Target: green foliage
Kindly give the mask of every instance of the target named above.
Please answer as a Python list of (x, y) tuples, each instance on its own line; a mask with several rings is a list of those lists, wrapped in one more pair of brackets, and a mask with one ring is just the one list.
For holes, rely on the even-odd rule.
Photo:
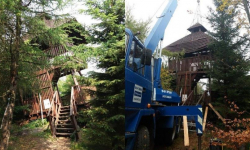
[(16, 105), (14, 109), (13, 116), (13, 120), (16, 121), (21, 121), (19, 120), (24, 119), (24, 115), (23, 111), (26, 111), (24, 110), (29, 111), (31, 110), (29, 108), (31, 107), (28, 105)]
[(84, 150), (82, 143), (76, 142), (72, 142), (70, 148), (72, 150)]
[(34, 121), (32, 121), (22, 127), (23, 128), (33, 129), (38, 127), (42, 127), (46, 125), (48, 125), (48, 123), (46, 119), (45, 120), (44, 118), (42, 123), (42, 119), (38, 119)]
[(124, 111), (125, 87), (124, 74), (125, 76), (124, 66), (125, 56), (124, 52), (125, 46), (124, 42), (125, 38), (125, 27), (124, 23), (125, 5), (125, 0), (115, 0), (111, 1), (107, 0), (102, 1), (96, 0), (86, 0), (85, 4), (87, 7), (86, 13), (99, 20), (99, 22), (90, 27), (91, 42), (101, 45), (95, 48), (96, 53), (98, 53), (98, 68), (102, 68), (106, 71), (102, 73), (93, 72), (91, 76), (94, 80), (92, 84), (96, 86), (97, 90), (96, 95), (96, 99), (90, 101), (91, 109), (84, 112), (88, 118), (87, 119), (87, 127), (84, 133), (84, 138), (86, 139), (85, 146), (88, 149), (125, 149), (124, 145), (125, 141), (124, 135), (125, 121)]
[(160, 79), (161, 77), (161, 82), (163, 89), (165, 89), (171, 91), (175, 90), (175, 85), (174, 87), (175, 83), (175, 76), (170, 74), (169, 70), (168, 69), (168, 68), (161, 67), (163, 68), (161, 68), (161, 72)]
[(163, 50), (162, 53), (162, 55), (164, 55), (168, 57), (170, 59), (174, 59), (172, 58), (176, 59), (180, 59), (183, 58), (184, 54), (185, 54), (185, 50), (183, 50), (180, 52), (172, 52), (168, 50)]
[(64, 80), (60, 79), (58, 82), (58, 88), (60, 92), (60, 96), (63, 97), (71, 94), (71, 87), (75, 85), (74, 81), (72, 77), (72, 75), (67, 75), (66, 78), (66, 80)]
[(151, 22), (150, 18), (149, 17), (146, 21), (140, 20), (135, 19), (132, 13), (132, 9), (128, 6), (126, 6), (126, 10), (125, 15), (126, 19), (124, 20), (126, 20), (125, 24), (126, 28), (129, 28), (134, 34), (138, 32), (141, 34), (137, 35), (137, 37), (143, 41), (144, 41), (148, 33), (150, 28), (149, 27), (149, 26)]
[(30, 111), (29, 106), (30, 105), (25, 105), (21, 106), (16, 106), (14, 109), (14, 113), (19, 114), (17, 113), (22, 113), (23, 109), (24, 110)]
[(202, 95), (204, 92), (204, 90), (202, 88), (204, 84), (198, 82), (197, 85), (197, 93), (198, 95)]
[[(231, 100), (236, 100), (246, 103), (243, 101), (249, 101), (249, 99), (245, 99), (249, 96), (249, 86), (245, 83), (249, 83), (249, 77), (246, 76), (249, 70), (250, 63), (249, 59), (246, 54), (248, 50), (249, 44), (249, 39), (248, 35), (240, 36), (238, 23), (236, 25), (235, 18), (238, 13), (236, 10), (231, 8), (230, 13), (227, 10), (230, 9), (226, 7), (222, 10), (212, 11), (211, 9), (211, 14), (208, 19), (214, 30), (214, 32), (208, 32), (214, 39), (212, 43), (210, 44), (209, 49), (211, 50), (212, 54), (213, 61), (210, 62), (213, 67), (210, 73), (212, 80), (212, 89), (219, 92), (219, 96), (224, 97), (225, 95)], [(214, 3), (217, 8), (221, 6), (222, 2), (215, 0)]]

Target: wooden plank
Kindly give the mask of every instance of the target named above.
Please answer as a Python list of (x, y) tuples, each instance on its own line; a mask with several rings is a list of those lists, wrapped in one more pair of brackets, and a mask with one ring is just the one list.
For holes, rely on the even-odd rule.
[(218, 111), (215, 110), (211, 103), (207, 104), (209, 105), (211, 109), (215, 112), (219, 119), (221, 119), (224, 124), (226, 123), (224, 119), (218, 112)]
[(206, 106), (205, 111), (203, 123), (203, 133), (205, 130), (206, 122), (208, 111), (208, 106)]
[(187, 120), (187, 116), (183, 116), (183, 122), (184, 136), (184, 146), (189, 146), (189, 141), (188, 128)]

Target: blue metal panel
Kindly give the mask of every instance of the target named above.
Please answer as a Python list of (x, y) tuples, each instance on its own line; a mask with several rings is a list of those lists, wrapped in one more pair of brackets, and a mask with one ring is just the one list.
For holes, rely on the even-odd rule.
[(202, 117), (203, 119), (202, 109), (201, 105), (197, 105), (199, 106), (171, 106), (161, 107), (157, 108), (157, 115), (159, 112), (159, 116), (194, 116), (196, 120), (196, 126), (197, 134), (202, 134)]
[(129, 56), (129, 52), (132, 42), (131, 42), (134, 36), (131, 30), (127, 28), (125, 28), (125, 31), (126, 33), (129, 37), (129, 39), (126, 51), (125, 62), (128, 62)]
[(125, 108), (125, 132), (136, 132), (136, 131), (138, 127), (142, 117), (145, 116), (149, 116), (154, 114), (155, 113), (154, 109), (137, 109), (129, 108)]
[[(150, 81), (144, 78), (138, 74), (127, 68), (125, 68), (125, 92), (125, 107), (134, 108), (147, 108), (147, 104), (150, 103), (151, 103), (151, 99), (152, 91), (151, 85), (152, 85)], [(133, 102), (133, 98), (135, 93), (135, 85), (140, 85), (143, 89), (142, 93), (141, 102)]]
[(157, 108), (157, 112), (158, 110), (160, 114), (158, 115), (163, 116), (184, 116), (182, 115), (189, 116), (196, 116), (196, 115), (201, 113), (202, 115), (202, 109), (200, 105), (196, 106), (169, 106), (161, 107)]
[(156, 124), (158, 124), (158, 127), (161, 128), (172, 128), (173, 126), (174, 120), (174, 116), (163, 116), (165, 117), (160, 117), (157, 121), (156, 119)]
[(159, 102), (167, 102), (180, 103), (181, 101), (181, 100), (178, 94), (174, 92), (169, 91), (157, 88), (156, 89), (156, 101)]
[(155, 83), (154, 81), (154, 87), (157, 88), (162, 88), (160, 76), (162, 63), (162, 59), (160, 58), (154, 60), (155, 62), (154, 61), (155, 66), (154, 71), (154, 79)]
[(155, 25), (151, 31), (149, 35), (146, 39), (144, 44), (146, 48), (150, 49), (154, 52), (160, 40), (163, 40), (164, 36), (165, 30), (174, 12), (177, 6), (177, 0), (170, 0), (167, 6), (164, 10), (161, 16), (162, 17), (158, 19)]
[(126, 150), (132, 150), (133, 149), (137, 134), (135, 133), (125, 133), (126, 145)]

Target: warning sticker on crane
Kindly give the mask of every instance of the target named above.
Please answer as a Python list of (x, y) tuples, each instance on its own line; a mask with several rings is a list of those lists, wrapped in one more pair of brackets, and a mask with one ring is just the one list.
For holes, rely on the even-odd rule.
[(143, 88), (140, 86), (136, 84), (135, 83), (133, 98), (133, 102), (137, 103), (141, 103), (142, 94)]

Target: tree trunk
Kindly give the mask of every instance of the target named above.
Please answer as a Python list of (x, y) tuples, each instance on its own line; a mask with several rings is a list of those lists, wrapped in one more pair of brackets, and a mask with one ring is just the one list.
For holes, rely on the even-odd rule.
[(11, 122), (13, 117), (13, 113), (15, 102), (15, 94), (14, 90), (10, 91), (6, 91), (8, 92), (8, 95), (10, 99), (9, 100), (9, 104), (6, 108), (6, 111), (3, 117), (2, 128), (2, 137), (1, 146), (1, 150), (6, 150), (8, 148), (8, 144), (10, 136), (10, 132)]
[(250, 23), (250, 14), (248, 5), (248, 1), (246, 0), (242, 0), (244, 7), (244, 8), (246, 12), (249, 23)]
[[(17, 10), (16, 13), (16, 24), (15, 29), (16, 33), (15, 37), (15, 41), (14, 43), (10, 43), (10, 55), (11, 59), (10, 70), (10, 87), (8, 91), (6, 93), (5, 98), (8, 98), (9, 104), (6, 109), (6, 113), (4, 115), (2, 125), (2, 139), (0, 147), (1, 150), (6, 150), (8, 147), (9, 140), (10, 136), (10, 132), (11, 124), (13, 118), (13, 114), (15, 103), (17, 87), (18, 73), (18, 69), (19, 53), (19, 49), (21, 41), (21, 15), (20, 11)], [(21, 0), (19, 1), (20, 7), (22, 3), (22, 1)], [(14, 47), (11, 45), (14, 44)]]

